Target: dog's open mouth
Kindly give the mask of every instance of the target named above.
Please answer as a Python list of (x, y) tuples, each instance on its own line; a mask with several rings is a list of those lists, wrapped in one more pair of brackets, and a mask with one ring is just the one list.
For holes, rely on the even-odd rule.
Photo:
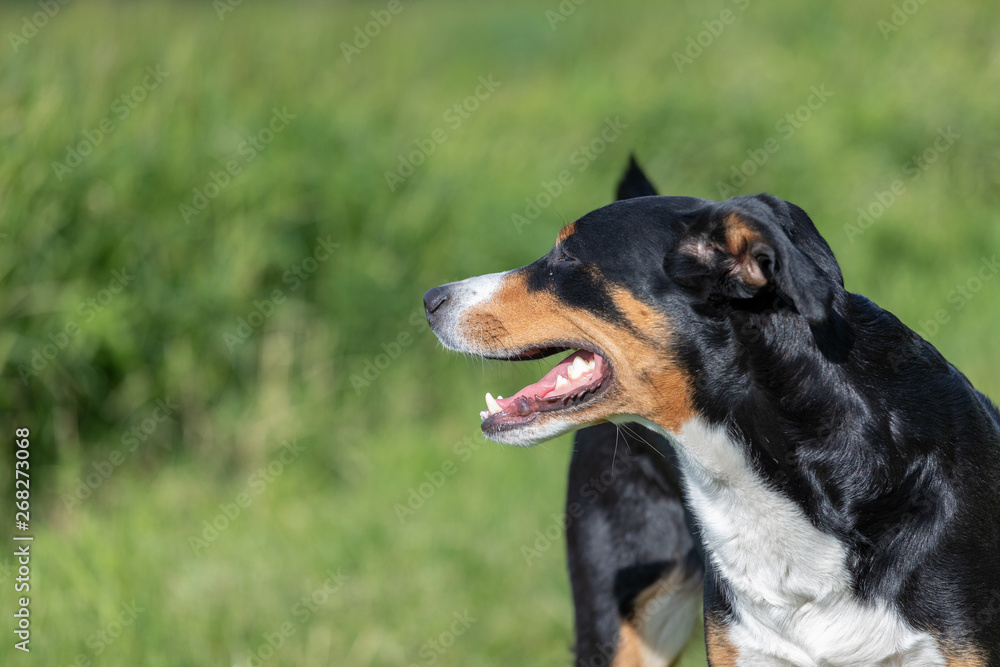
[[(593, 400), (605, 391), (610, 384), (611, 368), (601, 355), (591, 351), (581, 349), (566, 357), (535, 383), (523, 388), (510, 398), (498, 397), (494, 399), (490, 393), (485, 394), (487, 409), (479, 413), (483, 421), (482, 428), (484, 432), (505, 430), (524, 425), (535, 420), (542, 413), (573, 409)], [(517, 356), (517, 360), (538, 358), (560, 351), (556, 349), (530, 350)]]

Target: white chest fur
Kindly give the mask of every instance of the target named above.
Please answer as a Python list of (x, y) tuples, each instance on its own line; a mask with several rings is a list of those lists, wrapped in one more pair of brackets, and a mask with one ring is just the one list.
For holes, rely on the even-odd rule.
[(724, 431), (695, 418), (674, 436), (688, 493), (690, 507), (701, 524), (708, 557), (734, 593), (737, 620), (729, 626), (729, 639), (739, 651), (741, 665), (864, 666), (881, 665), (946, 665), (933, 636), (914, 629), (888, 604), (874, 605), (863, 602), (853, 593), (844, 549), (836, 539), (818, 530), (795, 503), (769, 487), (750, 466), (742, 448)]

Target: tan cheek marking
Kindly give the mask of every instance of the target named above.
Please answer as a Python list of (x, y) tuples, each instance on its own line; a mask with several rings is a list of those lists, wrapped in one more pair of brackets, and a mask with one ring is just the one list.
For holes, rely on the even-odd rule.
[(560, 231), (557, 237), (557, 244), (563, 242), (575, 233), (575, 221), (563, 227)]
[(627, 390), (634, 403), (633, 413), (646, 417), (675, 432), (694, 416), (692, 401), (693, 378), (679, 368), (668, 350), (667, 345), (671, 335), (668, 324), (661, 315), (623, 289), (617, 289), (612, 291), (612, 297), (617, 306), (627, 317), (635, 330), (639, 331), (642, 339), (629, 334), (624, 340), (616, 368), (621, 368), (621, 375), (628, 375)]
[(547, 291), (529, 291), (524, 273), (511, 273), (491, 299), (470, 309), (463, 318), (462, 333), (468, 340), (498, 352), (530, 348), (544, 343), (568, 339), (591, 343), (605, 352), (614, 368), (618, 385), (602, 402), (572, 414), (582, 424), (614, 414), (636, 414), (658, 423), (669, 430), (676, 431), (694, 415), (691, 398), (692, 379), (676, 367), (668, 352), (669, 329), (662, 316), (623, 289), (613, 291), (612, 298), (641, 336), (599, 318), (588, 311), (569, 307)]
[(665, 334), (667, 329), (662, 317), (646, 304), (638, 300), (626, 289), (619, 287), (615, 287), (610, 290), (612, 298), (617, 308), (625, 314), (634, 329), (654, 337)]
[(655, 410), (657, 417), (652, 420), (675, 434), (694, 417), (694, 411), (691, 405), (689, 385), (691, 378), (675, 369), (668, 369), (651, 377), (652, 384), (655, 389), (649, 409)]
[(529, 291), (525, 274), (516, 272), (507, 276), (502, 284), (490, 299), (468, 310), (463, 317), (460, 328), (469, 341), (482, 343), (488, 350), (498, 351), (523, 349), (559, 339), (583, 337), (583, 332), (566, 317), (568, 309), (550, 293), (543, 291)]
[(737, 667), (739, 654), (738, 649), (729, 641), (727, 628), (716, 619), (708, 618), (706, 622), (706, 644), (708, 652), (709, 664), (713, 667)]

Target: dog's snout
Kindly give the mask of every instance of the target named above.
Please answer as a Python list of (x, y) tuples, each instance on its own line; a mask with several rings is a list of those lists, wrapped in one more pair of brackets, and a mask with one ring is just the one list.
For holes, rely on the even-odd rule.
[(434, 314), (449, 297), (449, 290), (447, 286), (443, 286), (430, 289), (424, 294), (424, 303), (426, 315), (429, 317)]

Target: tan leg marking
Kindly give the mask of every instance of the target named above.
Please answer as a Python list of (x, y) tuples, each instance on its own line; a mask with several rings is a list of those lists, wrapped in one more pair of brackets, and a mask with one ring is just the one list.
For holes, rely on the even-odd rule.
[(700, 577), (688, 577), (681, 569), (675, 569), (667, 576), (656, 582), (640, 593), (635, 602), (633, 614), (621, 624), (618, 647), (611, 667), (666, 667), (674, 662), (690, 639), (695, 622), (699, 616), (702, 591), (702, 581)]
[(736, 667), (738, 664), (739, 650), (729, 641), (728, 630), (725, 625), (716, 619), (706, 618), (706, 644), (708, 651), (709, 664), (713, 667)]
[(638, 633), (634, 627), (626, 622), (621, 623), (618, 644), (611, 667), (645, 667), (643, 661), (641, 645), (642, 641)]

